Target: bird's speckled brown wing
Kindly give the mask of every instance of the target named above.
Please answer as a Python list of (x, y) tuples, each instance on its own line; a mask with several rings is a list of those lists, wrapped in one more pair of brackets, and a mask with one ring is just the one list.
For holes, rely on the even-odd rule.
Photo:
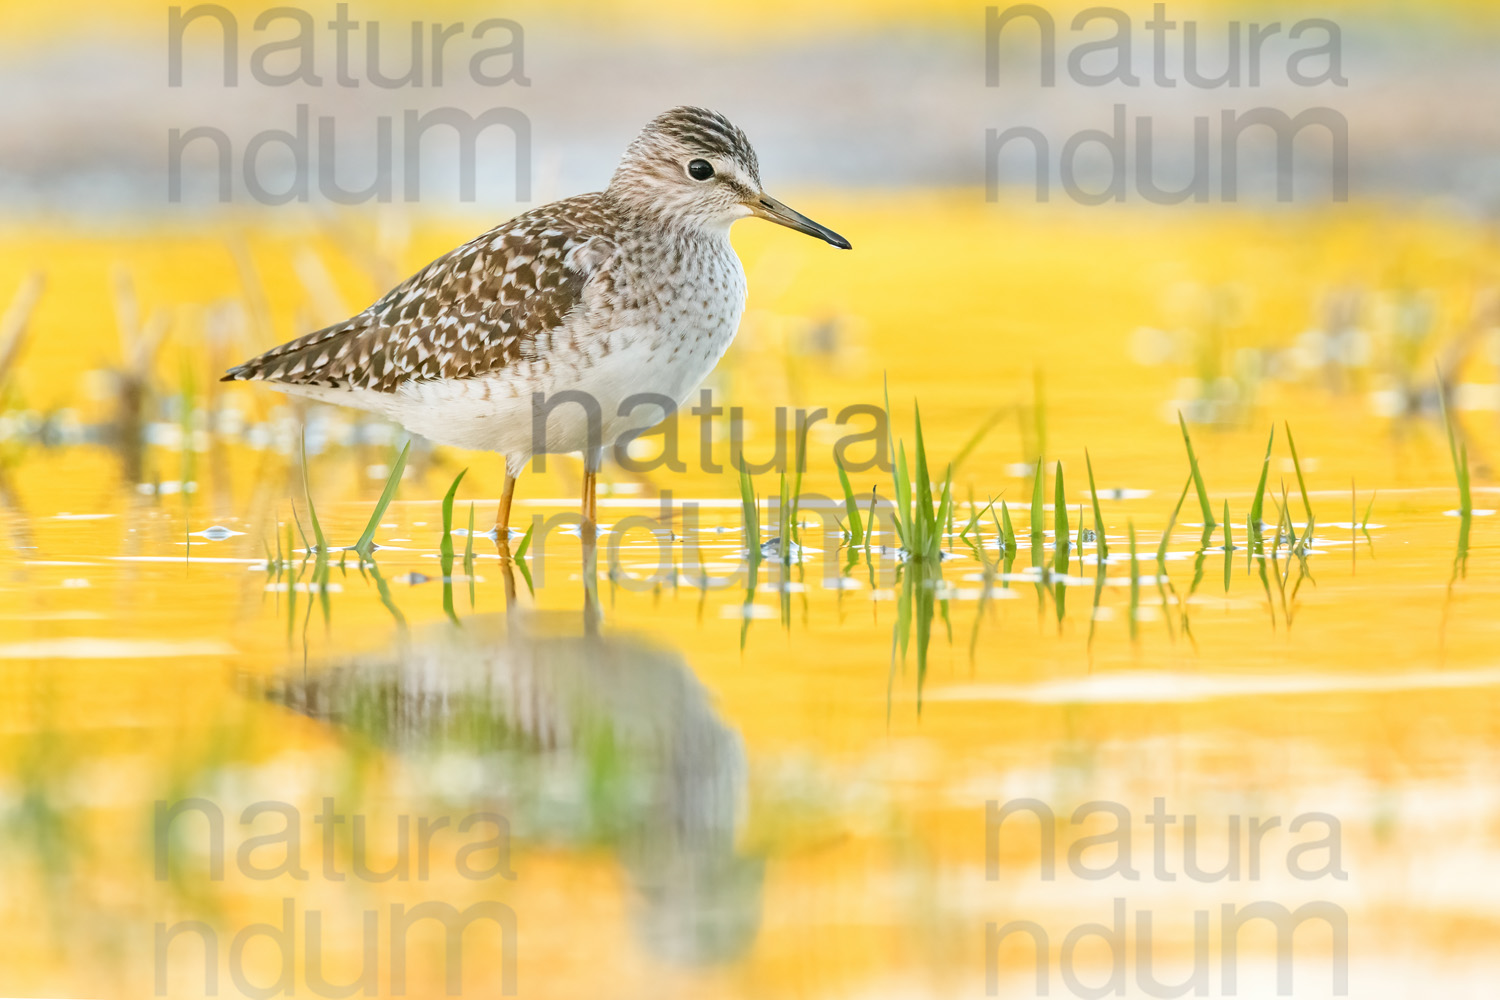
[(611, 229), (607, 209), (598, 193), (571, 198), (525, 213), (428, 264), (362, 312), (342, 322), (283, 344), (230, 370), (222, 381), (250, 380), (391, 392), (408, 380), (467, 378), (500, 371), (521, 358), (536, 356), (537, 343), (583, 301), (586, 283), (614, 251), (605, 234)]

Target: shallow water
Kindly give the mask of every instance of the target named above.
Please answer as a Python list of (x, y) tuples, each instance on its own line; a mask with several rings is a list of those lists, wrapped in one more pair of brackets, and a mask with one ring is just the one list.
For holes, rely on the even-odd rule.
[[(451, 972), (471, 995), (574, 996), (983, 996), (990, 957), (999, 996), (1033, 996), (1038, 972), (1025, 932), (991, 949), (985, 925), (1031, 920), (1048, 935), (1051, 995), (1107, 981), (1113, 953), (1098, 935), (1063, 949), (1070, 931), (1124, 914), (1129, 995), (1189, 976), (1199, 932), (1206, 993), (1273, 994), (1277, 944), (1268, 924), (1248, 924), (1227, 960), (1224, 909), (1265, 901), (1346, 921), (1350, 996), (1487, 995), (1500, 912), (1489, 891), (1500, 856), (1500, 676), (1495, 659), (1500, 588), (1491, 519), (1446, 517), (1459, 503), (1441, 424), (1421, 413), (1396, 423), (1369, 416), (1366, 395), (1268, 379), (1245, 419), (1192, 427), (1216, 521), (1228, 502), (1232, 550), (1189, 493), (1157, 555), (1189, 466), (1176, 423), (1162, 418), (1180, 372), (1133, 366), (1126, 334), (1161, 317), (1139, 275), (1191, 271), (1198, 230), (1144, 237), (1143, 260), (1078, 276), (1088, 294), (1044, 282), (1007, 312), (1006, 246), (956, 206), (919, 202), (917, 231), (962, 233), (981, 253), (953, 283), (996, 273), (1000, 289), (943, 306), (959, 347), (939, 353), (909, 336), (917, 311), (900, 297), (832, 302), (828, 286), (876, 294), (882, 275), (844, 273), (812, 256), (770, 257), (765, 233), (745, 241), (752, 287), (766, 289), (716, 384), (748, 410), (750, 455), (770, 453), (773, 399), (832, 408), (879, 399), (887, 371), (898, 439), (914, 442), (907, 400), (917, 395), (935, 476), (992, 411), (1002, 416), (954, 477), (957, 508), (942, 564), (904, 561), (890, 527), (852, 553), (830, 519), (845, 516), (827, 437), (812, 433), (805, 502), (792, 565), (768, 547), (749, 590), (738, 485), (728, 473), (607, 473), (594, 574), (575, 530), (535, 535), (518, 572), (479, 534), (465, 572), (470, 503), (481, 533), (493, 516), (498, 460), (420, 448), (377, 530), (373, 567), (335, 551), (321, 579), (295, 442), (306, 421), (311, 498), (330, 545), (352, 545), (367, 523), (397, 436), (326, 410), (289, 411), (268, 393), (234, 390), (235, 432), (153, 411), (141, 453), (78, 440), (17, 445), (5, 469), (0, 725), (5, 990), (20, 995), (204, 995), (206, 974), (231, 996), (289, 977), (304, 994), (355, 981), (367, 956), (373, 992), (439, 996)], [(1308, 549), (1252, 555), (1246, 525), (1270, 423), (1290, 417), (1315, 519)], [(1295, 935), (1295, 996), (1334, 995), (1337, 933), (1311, 919)], [(437, 902), (482, 908), (456, 969), (432, 920), (391, 942), (404, 913)], [(516, 527), (572, 510), (574, 464), (523, 478)], [(1279, 422), (1263, 516), (1274, 524), (1284, 495), (1297, 538), (1309, 522)], [(1044, 547), (1029, 539), (1036, 366), (1046, 369)], [(1019, 539), (1008, 559), (990, 512), (963, 538), (970, 492), (1003, 500)], [(1326, 274), (1265, 271), (1263, 300), (1307, 301)], [(1050, 253), (1082, 255), (1116, 239), (1084, 223), (1050, 232)], [(50, 340), (31, 358), (26, 397), (64, 381)], [(1010, 818), (988, 837), (986, 804), (1031, 799), (1054, 819)], [(778, 479), (756, 477), (762, 542), (779, 533)], [(1093, 529), (1084, 447), (1097, 477), (1109, 556), (1101, 578)], [(1051, 500), (1061, 458), (1071, 544), (1062, 568)], [(454, 508), (452, 568), (445, 568), (440, 497), (467, 464)], [(904, 215), (866, 217), (871, 243), (911, 238)], [(821, 315), (841, 330), (825, 356), (796, 354)], [(125, 250), (159, 268), (189, 250), (161, 240)], [(1237, 221), (1285, 256), (1303, 236)], [(286, 928), (296, 956), (284, 963), (269, 933), (234, 939), (263, 923)], [(1257, 313), (1262, 332), (1298, 328), (1290, 305)], [(1494, 418), (1465, 410), (1476, 465)], [(37, 322), (66, 330), (82, 306), (68, 297)], [(892, 495), (888, 472), (854, 476), (856, 492)], [(85, 260), (58, 280), (89, 288), (103, 269)], [(200, 802), (164, 824), (156, 803)], [(1464, 236), (1405, 232), (1415, 248)], [(80, 394), (78, 425), (104, 425)], [(1479, 476), (1473, 506), (1498, 506)], [(655, 493), (674, 491), (669, 524)]]

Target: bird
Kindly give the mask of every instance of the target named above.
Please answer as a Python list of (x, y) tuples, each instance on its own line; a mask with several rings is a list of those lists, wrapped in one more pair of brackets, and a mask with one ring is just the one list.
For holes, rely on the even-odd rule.
[(517, 479), (534, 455), (581, 453), (584, 466), (580, 521), (590, 538), (597, 527), (596, 480), (604, 452), (623, 435), (652, 427), (694, 394), (736, 336), (747, 298), (746, 273), (729, 239), (731, 224), (746, 217), (765, 219), (848, 251), (851, 242), (764, 192), (756, 152), (745, 133), (720, 112), (684, 105), (658, 115), (629, 143), (605, 190), (570, 197), (522, 213), (432, 261), (350, 319), (299, 337), (228, 370), (221, 380), (259, 382), (286, 393), (375, 412), (436, 443), (505, 455), (505, 480), (495, 522), (496, 539), (505, 544)]

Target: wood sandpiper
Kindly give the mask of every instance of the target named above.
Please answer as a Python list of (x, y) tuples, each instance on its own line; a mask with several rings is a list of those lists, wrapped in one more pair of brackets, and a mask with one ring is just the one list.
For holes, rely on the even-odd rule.
[(687, 400), (721, 358), (736, 333), (746, 299), (745, 274), (728, 236), (735, 220), (755, 215), (850, 250), (850, 242), (762, 192), (756, 154), (743, 131), (716, 112), (681, 106), (657, 117), (631, 142), (605, 191), (572, 197), (523, 213), (435, 260), (355, 316), (267, 351), (229, 371), (223, 381), (260, 381), (285, 392), (372, 411), (440, 444), (503, 453), (507, 470), (496, 522), (497, 539), (505, 543), (516, 478), (534, 454), (581, 452), (584, 462), (582, 521), (590, 538), (596, 521), (595, 484), (604, 449), (626, 432), (643, 430), (662, 420), (664, 407), (629, 403), (645, 394), (676, 406)]

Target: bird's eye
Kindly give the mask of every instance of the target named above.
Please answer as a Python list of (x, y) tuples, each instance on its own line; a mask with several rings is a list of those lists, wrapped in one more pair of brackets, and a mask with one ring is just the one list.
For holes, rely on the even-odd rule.
[(688, 175), (697, 181), (705, 181), (712, 178), (715, 172), (713, 166), (705, 159), (693, 159), (687, 166)]

